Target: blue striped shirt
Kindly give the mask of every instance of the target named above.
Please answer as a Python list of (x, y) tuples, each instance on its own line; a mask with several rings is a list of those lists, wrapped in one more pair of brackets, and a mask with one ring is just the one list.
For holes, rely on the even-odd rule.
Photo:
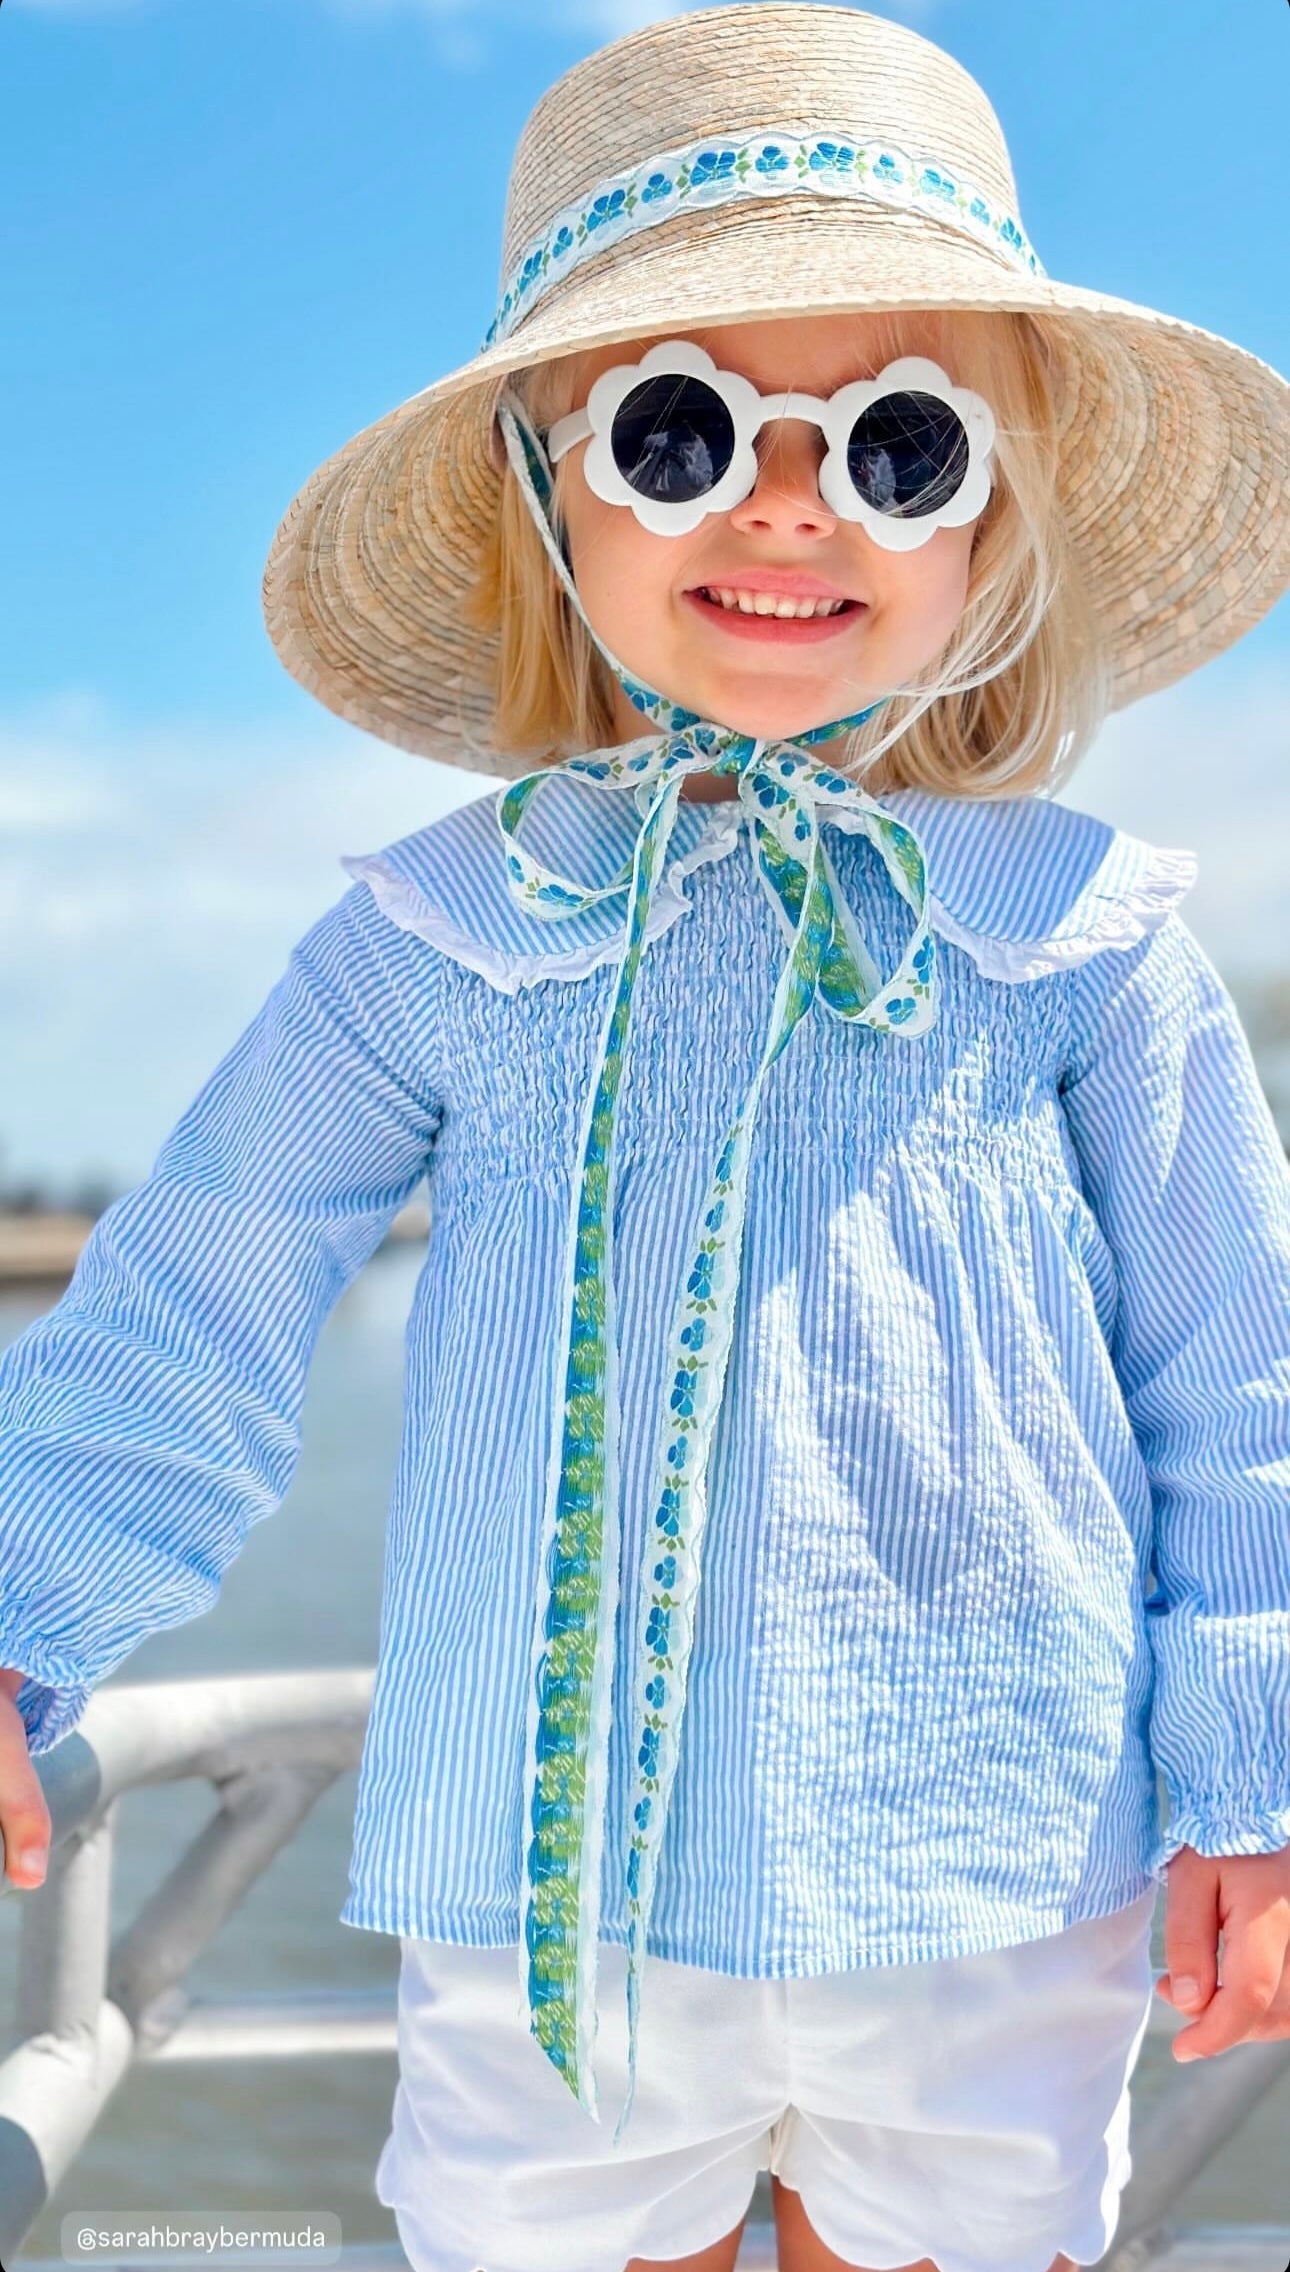
[[(1290, 1843), (1290, 1173), (1231, 998), (1178, 911), (1196, 862), (1042, 798), (983, 803), (905, 790), (884, 797), (925, 845), (942, 982), (937, 1022), (912, 1042), (811, 1013), (769, 1075), (755, 1139), (735, 1336), (715, 1443), (690, 1688), (648, 1945), (663, 1956), (749, 1977), (948, 1957), (1031, 1939), (1133, 1901), (1183, 1843), (1209, 1854), (1268, 1852)], [(552, 926), (516, 907), (505, 888), (496, 792), (346, 868), (351, 884), (299, 941), (263, 1006), (166, 1138), (149, 1175), (98, 1220), (64, 1296), (0, 1357), (0, 1662), (27, 1674), (17, 1699), (37, 1754), (73, 1727), (92, 1689), (149, 1633), (208, 1611), (250, 1525), (277, 1507), (296, 1467), (307, 1365), (326, 1314), (427, 1174), (433, 1223), (407, 1326), (405, 1434), (390, 1508), (377, 1681), (360, 1774), (346, 1923), (473, 1945), (515, 1945), (519, 1930), (524, 1704), (560, 1325), (560, 1285), (581, 1114), (622, 947), (621, 898)], [(683, 798), (636, 992), (618, 1131), (615, 1229), (623, 1546), (600, 1932), (623, 1941), (631, 1639), (672, 1298), (711, 1163), (757, 1060), (786, 940), (754, 872), (741, 808)], [(561, 873), (611, 881), (639, 825), (630, 796), (563, 776), (546, 785), (524, 822), (529, 847)], [(909, 923), (870, 844), (824, 820), (833, 867), (881, 968), (896, 967)]]

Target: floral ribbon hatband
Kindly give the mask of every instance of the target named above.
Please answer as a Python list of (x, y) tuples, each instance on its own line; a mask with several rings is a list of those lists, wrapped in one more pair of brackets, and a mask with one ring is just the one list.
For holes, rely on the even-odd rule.
[(832, 122), (808, 132), (785, 126), (766, 127), (749, 134), (716, 135), (652, 154), (632, 167), (596, 181), (521, 247), (504, 278), (497, 308), (480, 350), (503, 343), (552, 288), (607, 247), (667, 222), (677, 211), (798, 195), (871, 204), (924, 214), (988, 250), (1014, 270), (1041, 278), (1046, 274), (1015, 213), (940, 157), (915, 153)]

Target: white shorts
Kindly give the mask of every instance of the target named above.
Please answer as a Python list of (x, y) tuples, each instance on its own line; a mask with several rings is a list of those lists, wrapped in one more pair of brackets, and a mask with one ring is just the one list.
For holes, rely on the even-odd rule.
[(763, 2167), (796, 2193), (815, 2232), (846, 2263), (883, 2272), (931, 2257), (941, 2272), (1046, 2272), (1058, 2253), (1095, 2265), (1111, 2245), (1128, 2170), (1129, 2086), (1151, 2010), (1153, 1885), (1127, 1908), (1030, 1943), (960, 1958), (783, 1980), (740, 1979), (648, 1956), (633, 2111), (617, 2150), (611, 2139), (626, 2087), (625, 1949), (602, 1941), (599, 1952), (598, 2124), (581, 2110), (521, 2018), (517, 1950), (403, 1940), (399, 1996), (399, 2075), (391, 2129), (375, 2174), (376, 2196), (392, 2210), (412, 2272), (623, 2272), (629, 2258), (680, 2258), (715, 2243), (742, 2220)]

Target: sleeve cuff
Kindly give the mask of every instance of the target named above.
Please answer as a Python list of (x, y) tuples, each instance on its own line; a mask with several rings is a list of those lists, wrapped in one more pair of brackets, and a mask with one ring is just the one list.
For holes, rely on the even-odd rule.
[(0, 1632), (0, 1665), (25, 1671), (26, 1676), (15, 1693), (14, 1702), (25, 1726), (29, 1755), (33, 1758), (52, 1749), (76, 1727), (93, 1691), (93, 1683), (80, 1678), (69, 1666)]
[(89, 1700), (91, 1690), (87, 1685), (58, 1689), (29, 1678), (17, 1692), (15, 1702), (26, 1726), (29, 1755), (34, 1757), (52, 1749), (73, 1731)]
[(1290, 1802), (1258, 1808), (1191, 1806), (1178, 1812), (1158, 1838), (1147, 1862), (1151, 1874), (1161, 1885), (1167, 1882), (1166, 1866), (1185, 1845), (1207, 1858), (1275, 1853), (1290, 1846)]
[(1210, 1857), (1274, 1852), (1290, 1844), (1290, 1616), (1280, 1609), (1224, 1616), (1199, 1614), (1191, 1607), (1147, 1620), (1156, 1669), (1150, 1740), (1154, 1763), (1169, 1797), (1171, 1820), (1152, 1853), (1151, 1872), (1163, 1881), (1164, 1866), (1185, 1844)]

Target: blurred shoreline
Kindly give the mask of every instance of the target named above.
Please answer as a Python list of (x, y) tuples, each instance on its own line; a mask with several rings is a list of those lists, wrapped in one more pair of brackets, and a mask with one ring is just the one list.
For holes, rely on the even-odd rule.
[[(0, 1202), (0, 1290), (16, 1287), (57, 1288), (68, 1282), (100, 1212), (28, 1204), (16, 1209)], [(430, 1217), (428, 1202), (414, 1199), (394, 1217), (377, 1253), (428, 1238)]]

